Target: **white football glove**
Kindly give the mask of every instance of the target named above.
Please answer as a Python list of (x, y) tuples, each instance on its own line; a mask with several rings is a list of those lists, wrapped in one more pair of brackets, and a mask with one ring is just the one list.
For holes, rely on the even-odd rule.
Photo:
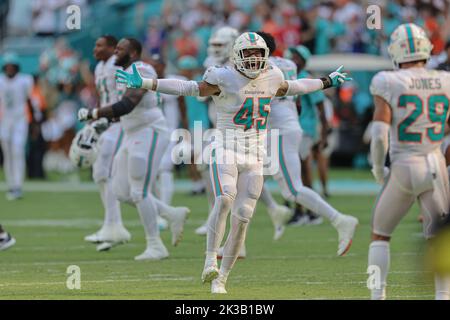
[(80, 108), (78, 112), (78, 120), (81, 121), (85, 121), (93, 119), (97, 119), (97, 115), (98, 109), (96, 109)]
[(390, 171), (388, 167), (384, 166), (382, 167), (373, 167), (371, 171), (377, 183), (384, 186), (385, 180), (389, 174)]
[(78, 120), (81, 121), (86, 121), (90, 119), (89, 116), (89, 109), (85, 108), (81, 108), (80, 110), (79, 108), (78, 115)]

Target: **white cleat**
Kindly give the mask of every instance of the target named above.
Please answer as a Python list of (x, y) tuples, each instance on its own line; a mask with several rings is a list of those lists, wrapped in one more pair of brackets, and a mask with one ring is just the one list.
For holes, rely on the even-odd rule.
[(281, 205), (277, 205), (276, 207), (272, 209), (268, 209), (274, 228), (274, 240), (277, 240), (281, 238), (285, 230), (285, 227), (287, 223), (292, 217), (294, 213), (288, 207)]
[(15, 238), (13, 238), (8, 232), (5, 239), (0, 239), (0, 251), (5, 250), (13, 246), (16, 242)]
[[(245, 244), (243, 244), (240, 250), (239, 254), (237, 258), (240, 259), (245, 259), (246, 257), (246, 249)], [(220, 247), (218, 250), (217, 257), (217, 259), (222, 259), (223, 257), (224, 247)]]
[(189, 215), (190, 211), (190, 209), (186, 207), (177, 207), (171, 216), (170, 227), (170, 229), (172, 233), (172, 245), (176, 247), (183, 237), (184, 225)]
[(217, 266), (218, 265), (205, 265), (204, 269), (202, 273), (202, 282), (205, 283), (210, 282), (217, 278), (219, 275), (219, 270)]
[(135, 257), (134, 259), (138, 261), (149, 260), (161, 260), (168, 257), (169, 253), (159, 237), (156, 237), (148, 241), (148, 244), (146, 249), (142, 254)]
[(202, 226), (198, 227), (195, 231), (195, 234), (202, 236), (203, 236), (207, 235), (208, 229), (208, 224), (206, 221)]
[(167, 230), (169, 225), (166, 219), (163, 218), (158, 215), (157, 217), (157, 221), (158, 227), (160, 231)]
[(225, 288), (226, 280), (223, 276), (219, 275), (218, 277), (211, 282), (211, 293), (214, 294), (227, 294), (227, 292)]
[(346, 254), (350, 248), (355, 231), (358, 224), (358, 219), (352, 216), (346, 215), (339, 215), (333, 223), (332, 223), (338, 232), (339, 237), (339, 241), (337, 255), (342, 256)]
[(84, 240), (88, 242), (95, 243), (101, 243), (102, 241), (99, 236), (101, 231), (101, 230), (97, 232), (89, 235), (85, 236)]
[(105, 225), (97, 232), (93, 234), (86, 236), (83, 240), (94, 243), (99, 243), (108, 242), (116, 244), (121, 244), (130, 241), (131, 237), (130, 233), (128, 232), (122, 224), (115, 224), (111, 225)]

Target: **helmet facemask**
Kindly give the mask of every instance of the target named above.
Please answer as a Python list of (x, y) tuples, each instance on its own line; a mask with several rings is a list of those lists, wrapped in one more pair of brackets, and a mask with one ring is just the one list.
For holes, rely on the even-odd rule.
[[(263, 71), (267, 68), (268, 64), (269, 48), (255, 48), (249, 47), (251, 48), (244, 48), (240, 49), (237, 55), (234, 60), (237, 69), (243, 73), (250, 78), (255, 78)], [(252, 54), (250, 55), (245, 51), (250, 50), (254, 50), (256, 49), (260, 50), (261, 54), (260, 56), (256, 56)]]

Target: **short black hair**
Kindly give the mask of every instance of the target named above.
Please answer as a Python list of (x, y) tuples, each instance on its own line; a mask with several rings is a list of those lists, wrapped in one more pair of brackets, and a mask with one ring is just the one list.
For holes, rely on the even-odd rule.
[(450, 47), (450, 39), (449, 39), (446, 44), (445, 48), (447, 51)]
[(106, 42), (109, 47), (116, 47), (116, 46), (118, 42), (117, 38), (111, 35), (106, 34), (99, 37), (105, 39)]
[(136, 51), (139, 57), (142, 53), (142, 46), (140, 42), (137, 39), (133, 38), (126, 38), (129, 42), (130, 43), (130, 47), (131, 49)]
[(276, 50), (276, 42), (273, 36), (269, 33), (267, 33), (262, 31), (258, 31), (254, 33), (256, 33), (263, 38), (267, 45), (269, 49), (269, 55), (272, 55)]

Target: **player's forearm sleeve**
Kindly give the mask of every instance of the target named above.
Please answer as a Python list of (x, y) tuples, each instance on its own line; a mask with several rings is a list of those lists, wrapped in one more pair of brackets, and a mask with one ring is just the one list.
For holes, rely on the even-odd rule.
[(385, 160), (388, 149), (388, 138), (390, 125), (384, 122), (380, 121), (374, 121), (372, 125), (372, 135), (370, 148), (371, 156), (373, 164), (373, 167), (384, 167)]
[(155, 91), (162, 93), (173, 95), (182, 96), (199, 96), (199, 87), (197, 81), (188, 81), (176, 79), (158, 79), (157, 82)]
[(318, 79), (299, 79), (297, 80), (285, 80), (288, 84), (288, 88), (286, 94), (287, 96), (292, 95), (301, 95), (306, 94), (323, 89), (323, 84), (322, 80)]

